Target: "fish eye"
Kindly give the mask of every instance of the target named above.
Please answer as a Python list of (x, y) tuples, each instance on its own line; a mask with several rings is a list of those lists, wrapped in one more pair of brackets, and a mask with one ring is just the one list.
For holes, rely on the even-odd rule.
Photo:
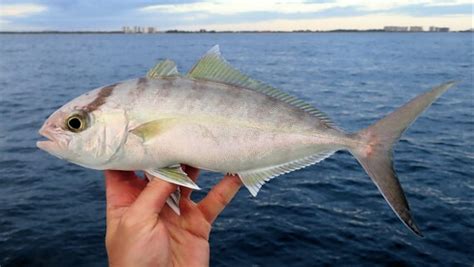
[(75, 113), (68, 117), (66, 121), (66, 128), (72, 132), (79, 132), (84, 130), (87, 126), (87, 121), (85, 115), (80, 113)]

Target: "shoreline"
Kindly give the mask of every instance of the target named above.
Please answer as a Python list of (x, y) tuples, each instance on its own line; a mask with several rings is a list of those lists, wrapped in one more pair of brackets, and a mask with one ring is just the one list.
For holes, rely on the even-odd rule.
[(406, 34), (413, 33), (472, 33), (474, 32), (471, 30), (441, 32), (419, 31), (395, 31), (373, 30), (352, 30), (338, 29), (340, 30), (320, 31), (301, 30), (289, 31), (190, 31), (170, 30), (162, 32), (148, 33), (126, 33), (122, 31), (0, 31), (0, 34), (112, 34), (135, 35), (149, 35), (172, 34), (235, 34), (240, 33), (244, 34), (248, 33), (253, 34), (257, 33), (261, 34), (282, 33), (402, 33)]

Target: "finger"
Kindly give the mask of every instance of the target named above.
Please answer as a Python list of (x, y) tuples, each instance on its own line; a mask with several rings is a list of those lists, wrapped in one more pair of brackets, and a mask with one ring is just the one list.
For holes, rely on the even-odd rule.
[(133, 172), (107, 170), (104, 172), (105, 176), (107, 208), (108, 210), (117, 208), (126, 207), (130, 206), (135, 200), (146, 184), (146, 182), (142, 180)]
[[(182, 168), (187, 174), (194, 182), (196, 182), (199, 175), (199, 169), (191, 166), (186, 165), (182, 165)], [(184, 187), (181, 187), (181, 198), (184, 199), (190, 199), (190, 196), (192, 192), (192, 189)]]
[(105, 173), (106, 197), (106, 216), (107, 232), (111, 232), (115, 231), (118, 222), (128, 208), (135, 200), (145, 186), (145, 182), (137, 177), (134, 172), (114, 171), (108, 169)]
[[(166, 202), (166, 200), (170, 195), (170, 194), (176, 190), (176, 185), (169, 183), (158, 178), (152, 178), (148, 183), (144, 189), (140, 194), (135, 201), (130, 207), (128, 211), (132, 217), (139, 219), (152, 215), (158, 214), (161, 210)], [(145, 174), (149, 176), (149, 174)]]
[(238, 176), (231, 176), (227, 175), (215, 186), (214, 186), (204, 199), (198, 204), (199, 208), (208, 222), (212, 223), (228, 204), (239, 190), (242, 184)]

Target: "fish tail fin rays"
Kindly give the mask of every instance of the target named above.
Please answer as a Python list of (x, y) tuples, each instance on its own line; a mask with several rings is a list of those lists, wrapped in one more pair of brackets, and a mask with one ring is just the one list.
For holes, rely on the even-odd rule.
[(404, 105), (372, 125), (353, 135), (358, 144), (349, 149), (368, 174), (392, 209), (405, 225), (417, 235), (422, 236), (421, 232), (411, 215), (409, 205), (406, 198), (393, 167), (392, 154), (393, 145), (397, 142), (402, 134), (421, 113), (431, 105), (434, 101), (455, 84), (455, 82), (448, 82), (435, 87), (431, 90), (416, 97)]

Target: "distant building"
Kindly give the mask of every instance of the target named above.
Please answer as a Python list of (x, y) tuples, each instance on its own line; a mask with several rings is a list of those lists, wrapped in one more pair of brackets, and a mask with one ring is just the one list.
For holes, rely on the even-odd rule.
[(135, 26), (133, 28), (133, 33), (145, 33), (145, 27)]
[(408, 27), (400, 26), (385, 26), (384, 29), (384, 31), (389, 32), (404, 32), (408, 31)]
[(148, 27), (146, 32), (149, 34), (157, 33), (156, 32), (156, 31), (154, 27)]
[(449, 32), (450, 28), (448, 27), (440, 27), (430, 26), (429, 29), (430, 32)]
[(123, 26), (122, 28), (122, 32), (124, 33), (128, 33), (137, 34), (144, 33), (153, 34), (158, 32), (156, 28), (154, 27), (148, 26), (150, 27), (132, 26), (134, 27), (127, 26)]
[(409, 30), (411, 32), (421, 32), (423, 31), (423, 27), (421, 26), (411, 26)]

